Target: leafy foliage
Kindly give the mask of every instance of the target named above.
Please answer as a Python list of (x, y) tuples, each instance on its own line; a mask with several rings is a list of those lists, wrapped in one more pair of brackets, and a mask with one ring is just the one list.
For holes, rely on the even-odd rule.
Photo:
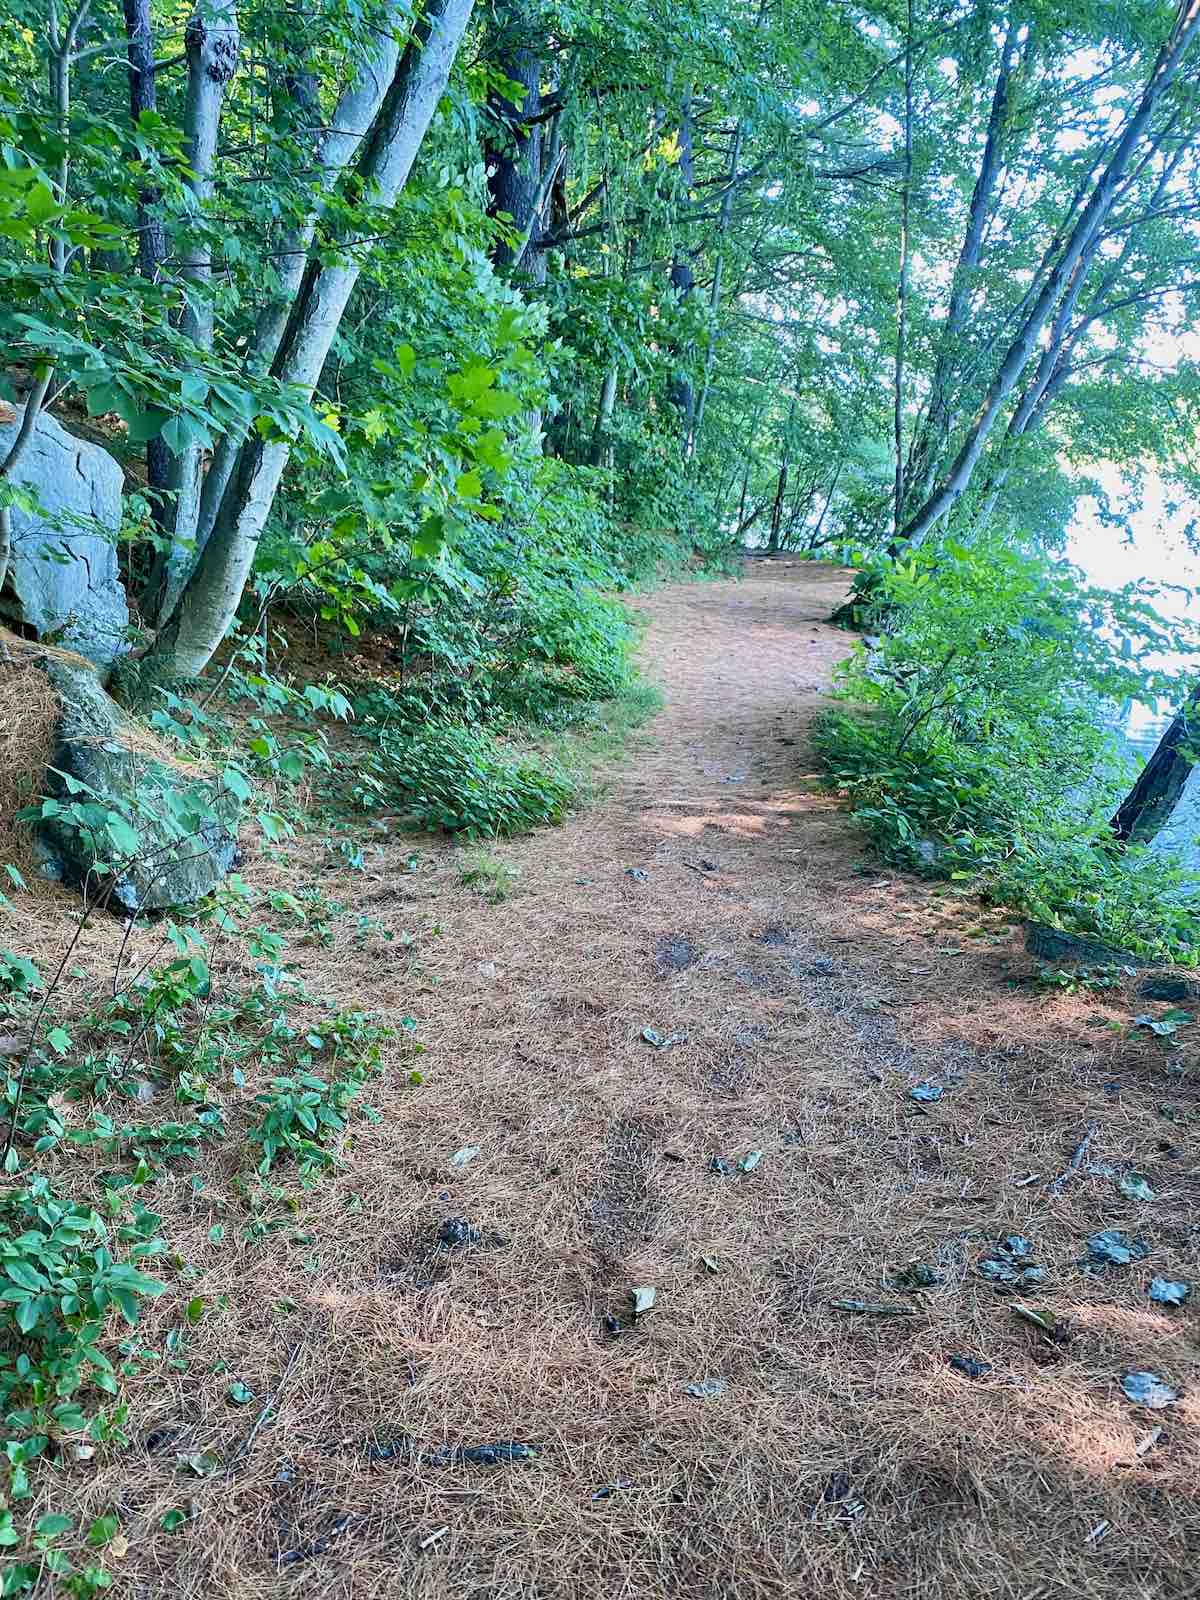
[(380, 736), (377, 769), (387, 791), (395, 795), (409, 817), (421, 827), (439, 828), (471, 838), (489, 838), (561, 820), (574, 796), (574, 785), (566, 773), (527, 758), (507, 754), (486, 732), (445, 724), (432, 724), (404, 739), (385, 732)]
[(1040, 920), (1140, 954), (1179, 959), (1200, 946), (1194, 903), (1200, 878), (1166, 853), (1147, 849), (1121, 850), (1108, 821), (1129, 780), (1130, 766), (1109, 730), (1111, 705), (1168, 681), (1138, 665), (1141, 657), (1170, 645), (1189, 649), (1188, 638), (1170, 638), (1143, 599), (1086, 588), (1063, 566), (992, 540), (968, 547), (952, 542), (926, 548), (886, 574), (879, 595), (893, 615), (893, 630), (857, 648), (842, 673), (842, 695), (860, 709), (828, 715), (819, 729), (819, 746), (831, 783), (841, 790), (885, 857), (950, 873)]

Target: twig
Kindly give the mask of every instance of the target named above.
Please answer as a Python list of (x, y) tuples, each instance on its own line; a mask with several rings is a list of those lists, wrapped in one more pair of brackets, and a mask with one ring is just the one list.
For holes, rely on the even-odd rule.
[(244, 1442), (229, 1460), (226, 1467), (226, 1476), (231, 1475), (237, 1465), (250, 1451), (258, 1435), (279, 1399), (306, 1342), (305, 1338), (301, 1337), (292, 1348), (279, 1382), (274, 1391), (260, 1411)]
[(1080, 1168), (1087, 1153), (1098, 1126), (1093, 1120), (1087, 1124), (1085, 1134), (1076, 1147), (1065, 1169), (1048, 1185), (1048, 1194), (1059, 1194), (1065, 1182)]
[(425, 1550), (443, 1537), (449, 1530), (449, 1525), (446, 1525), (436, 1530), (419, 1542), (418, 1549)]
[(914, 1308), (896, 1303), (879, 1302), (875, 1303), (851, 1299), (835, 1299), (827, 1302), (831, 1308), (859, 1314), (886, 1316), (913, 1316), (917, 1313)]
[(1149, 1452), (1163, 1435), (1164, 1430), (1162, 1426), (1156, 1426), (1149, 1431), (1138, 1444), (1135, 1450), (1135, 1457), (1142, 1458)]

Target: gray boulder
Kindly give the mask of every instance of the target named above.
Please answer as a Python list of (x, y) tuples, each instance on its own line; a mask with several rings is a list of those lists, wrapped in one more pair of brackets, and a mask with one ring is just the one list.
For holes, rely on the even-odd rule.
[[(87, 884), (93, 897), (104, 886), (93, 876), (97, 859), (121, 860), (121, 872), (112, 885), (112, 901), (128, 912), (159, 910), (189, 905), (214, 889), (234, 864), (238, 802), (201, 771), (174, 764), (147, 734), (106, 694), (95, 669), (62, 655), (48, 654), (41, 662), (63, 707), (47, 787), (48, 796), (63, 805), (99, 805), (98, 824), (104, 828), (103, 809), (116, 811), (138, 834), (138, 851), (117, 851), (102, 832), (95, 837), (66, 819), (44, 818), (38, 830), (46, 875), (72, 884)], [(68, 779), (87, 786), (88, 792), (74, 791)]]
[[(12, 476), (13, 483), (35, 493), (40, 509), (34, 513), (17, 505), (12, 510), (12, 548), (9, 579), (14, 594), (3, 600), (5, 614), (43, 639), (69, 648), (105, 667), (127, 649), (128, 605), (118, 572), (115, 539), (120, 527), (123, 474), (117, 462), (99, 446), (73, 436), (54, 418), (42, 412)], [(0, 459), (6, 455), (22, 422), (23, 408), (17, 408), (13, 423), (0, 423)]]

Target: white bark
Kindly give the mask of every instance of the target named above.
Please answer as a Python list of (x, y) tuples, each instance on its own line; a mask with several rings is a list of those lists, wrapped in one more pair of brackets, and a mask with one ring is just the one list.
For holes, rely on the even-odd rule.
[[(409, 11), (402, 0), (392, 0), (388, 13), (359, 62), (355, 76), (340, 95), (329, 125), (317, 139), (314, 155), (317, 177), (314, 209), (282, 240), (279, 286), (258, 315), (246, 356), (246, 369), (254, 374), (268, 370), (273, 362), (303, 278), (323, 199), (353, 160), (379, 112), (401, 53), (399, 32)], [(169, 553), (158, 614), (164, 620), (173, 614), (210, 538), (236, 465), (245, 432), (232, 428), (219, 439), (190, 520), (177, 519), (175, 541)]]
[[(201, 0), (186, 29), (188, 77), (185, 117), (185, 155), (191, 174), (188, 181), (196, 232), (183, 257), (180, 270), (188, 285), (181, 331), (207, 352), (212, 349), (214, 328), (210, 295), (212, 264), (210, 244), (203, 231), (205, 209), (213, 193), (217, 145), (225, 87), (236, 69), (240, 44), (235, 0)], [(174, 545), (193, 539), (199, 513), (202, 461), (200, 444), (189, 444), (172, 461), (171, 487), (175, 494)]]
[[(155, 649), (169, 654), (178, 672), (197, 675), (207, 665), (236, 614), (260, 538), (291, 450), (288, 442), (264, 444), (252, 438), (241, 449), (236, 470), (204, 554), (185, 591), (177, 612)], [(402, 190), (446, 84), (473, 6), (473, 0), (431, 0), (419, 27), (399, 63), (358, 167), (378, 206), (392, 207)], [(310, 262), (272, 368), (279, 379), (312, 394), (370, 246), (347, 243), (341, 255), (329, 262)]]

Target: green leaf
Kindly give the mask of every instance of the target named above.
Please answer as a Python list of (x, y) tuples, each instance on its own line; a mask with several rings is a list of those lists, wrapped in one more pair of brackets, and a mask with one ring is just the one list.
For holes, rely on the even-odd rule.
[[(3, 1264), (6, 1275), (22, 1288), (33, 1293), (40, 1293), (46, 1286), (46, 1279), (23, 1260), (6, 1260)], [(35, 1239), (38, 1235), (31, 1235)]]
[(189, 1300), (185, 1309), (185, 1315), (188, 1323), (194, 1325), (200, 1322), (204, 1314), (206, 1303), (202, 1297), (197, 1296)]
[(51, 190), (46, 184), (38, 182), (26, 193), (25, 206), (28, 219), (37, 225), (42, 225), (58, 211), (59, 207)]
[(243, 1382), (237, 1381), (231, 1385), (227, 1391), (227, 1396), (232, 1403), (239, 1405), (250, 1404), (255, 1399), (254, 1391)]
[(512, 416), (522, 409), (522, 401), (512, 394), (497, 390), (491, 390), (479, 396), (472, 408), (478, 415), (496, 419)]
[(49, 1513), (39, 1518), (36, 1524), (36, 1532), (45, 1537), (53, 1538), (72, 1530), (74, 1526), (73, 1518), (63, 1514)]
[(169, 413), (155, 408), (151, 408), (143, 412), (136, 412), (127, 418), (129, 442), (136, 444), (144, 444), (159, 436), (165, 425), (171, 420)]
[(87, 1536), (87, 1543), (93, 1547), (98, 1548), (106, 1546), (118, 1532), (120, 1524), (118, 1515), (114, 1513), (97, 1517), (92, 1523)]
[(230, 765), (223, 770), (221, 777), (223, 787), (234, 794), (242, 802), (248, 801), (252, 793), (252, 785), (243, 773), (237, 767)]
[(141, 849), (141, 842), (138, 834), (125, 818), (114, 812), (109, 812), (106, 819), (106, 831), (118, 854), (125, 857), (135, 857)]

